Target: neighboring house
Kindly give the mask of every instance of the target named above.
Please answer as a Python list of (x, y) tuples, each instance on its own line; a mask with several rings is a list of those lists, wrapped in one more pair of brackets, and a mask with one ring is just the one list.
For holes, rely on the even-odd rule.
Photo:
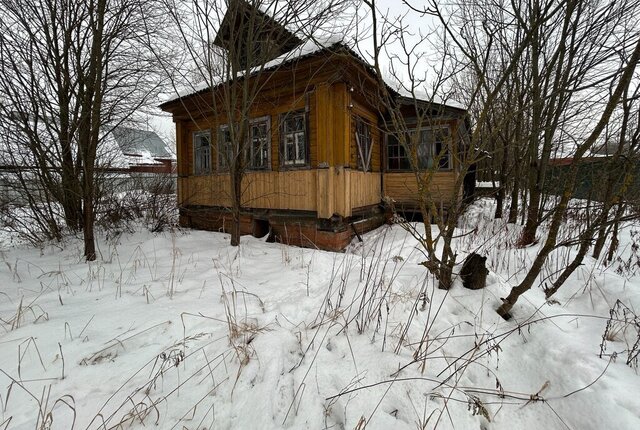
[(172, 172), (171, 167), (175, 157), (172, 153), (167, 145), (154, 131), (150, 131), (120, 126), (115, 128), (112, 132), (113, 137), (118, 146), (122, 159), (126, 166), (134, 171), (146, 167), (151, 171), (161, 171), (168, 173)]
[[(416, 179), (404, 150), (392, 133), (387, 134), (380, 106), (374, 103), (378, 82), (371, 68), (349, 48), (338, 42), (323, 47), (307, 43), (294, 47), (292, 51), (269, 62), (261, 77), (270, 74), (251, 110), (248, 169), (243, 178), (241, 233), (262, 236), (268, 232), (284, 243), (333, 250), (342, 250), (355, 234), (376, 228), (385, 221), (384, 196), (393, 199), (398, 208), (416, 209), (418, 204)], [(222, 90), (222, 84), (214, 88), (206, 88), (169, 100), (159, 107), (172, 114), (176, 125), (178, 188), (178, 201), (181, 225), (200, 229), (225, 230), (230, 226), (230, 179), (224, 155), (229, 143), (226, 113), (212, 109), (211, 100), (215, 93)], [(433, 175), (431, 192), (444, 202), (450, 200), (460, 170), (452, 151), (460, 147), (468, 130), (466, 111), (452, 106), (418, 101), (419, 108), (431, 109), (430, 127), (422, 127), (418, 157), (422, 166), (431, 169), (435, 154), (445, 154), (438, 158), (439, 168)], [(397, 102), (401, 104), (409, 125), (415, 115), (415, 99), (397, 96)]]
[[(597, 155), (583, 158), (579, 160), (575, 188), (572, 196), (579, 199), (602, 201), (610, 197), (607, 193), (606, 184), (609, 177), (614, 178), (613, 187), (613, 193), (620, 194), (624, 187), (625, 200), (637, 203), (640, 199), (640, 160), (632, 155), (624, 155), (616, 161), (612, 155)], [(545, 189), (553, 194), (561, 194), (569, 171), (574, 161), (572, 157), (549, 159), (550, 168), (545, 180)], [(623, 183), (626, 179), (630, 183)], [(630, 175), (626, 176), (625, 171)]]
[[(144, 189), (151, 191), (174, 192), (176, 168), (175, 157), (165, 142), (155, 132), (119, 126), (113, 129), (111, 133), (104, 137), (100, 145), (96, 171), (102, 183), (106, 183), (118, 190)], [(4, 202), (14, 202), (19, 203), (23, 201), (22, 187), (29, 187), (35, 195), (41, 185), (30, 172), (36, 169), (33, 156), (26, 145), (21, 144), (20, 140), (6, 138), (4, 132), (0, 138), (0, 200)], [(56, 170), (55, 161), (50, 159), (50, 170)], [(10, 129), (5, 122), (0, 129), (6, 131)], [(23, 181), (23, 185), (16, 185)]]
[(176, 167), (175, 156), (165, 142), (153, 131), (144, 130), (130, 127), (119, 126), (113, 129), (106, 145), (105, 158), (109, 160), (107, 164), (102, 170), (105, 178), (109, 178), (118, 189), (124, 191), (134, 189), (139, 189), (153, 192), (172, 193), (176, 191)]

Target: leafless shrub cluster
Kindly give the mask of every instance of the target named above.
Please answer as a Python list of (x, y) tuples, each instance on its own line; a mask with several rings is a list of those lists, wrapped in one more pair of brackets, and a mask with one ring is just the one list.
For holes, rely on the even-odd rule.
[[(609, 317), (602, 336), (602, 341), (599, 354), (600, 358), (606, 355), (615, 357), (622, 354), (626, 354), (626, 364), (636, 369), (638, 368), (640, 353), (640, 317), (631, 309), (618, 299), (609, 312)], [(615, 351), (611, 353), (606, 353), (608, 344), (619, 344), (625, 345), (625, 349), (621, 351)]]
[(137, 223), (141, 220), (151, 232), (158, 233), (171, 228), (177, 228), (177, 221), (176, 198), (174, 187), (175, 176), (169, 175), (158, 175), (146, 179), (144, 184), (126, 181), (124, 187), (112, 183), (104, 191), (97, 207), (97, 215), (96, 224), (106, 230), (115, 230), (134, 231)]

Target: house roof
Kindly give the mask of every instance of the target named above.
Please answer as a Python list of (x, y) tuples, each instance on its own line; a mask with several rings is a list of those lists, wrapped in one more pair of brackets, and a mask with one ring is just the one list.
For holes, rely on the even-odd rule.
[[(348, 49), (346, 45), (339, 39), (330, 38), (324, 41), (309, 40), (290, 51), (260, 66), (255, 67), (250, 70), (249, 76), (254, 75), (259, 72), (263, 72), (270, 71), (277, 68), (309, 57), (324, 51), (330, 52), (341, 47)], [(209, 91), (212, 86), (206, 81), (177, 92), (176, 95), (168, 99), (159, 106), (161, 108), (178, 100)], [(225, 83), (225, 81), (221, 81), (214, 84), (217, 86)], [(237, 77), (243, 77), (243, 73), (239, 73)]]
[(171, 158), (172, 156), (163, 140), (153, 131), (149, 131), (120, 126), (113, 129), (113, 136), (123, 154), (128, 155), (147, 156), (151, 158)]
[[(322, 41), (315, 39), (309, 40), (301, 45), (275, 59), (264, 64), (263, 68), (257, 67), (251, 70), (250, 76), (259, 72), (265, 72), (326, 52), (340, 52), (348, 55), (357, 61), (371, 73), (375, 73), (373, 67), (368, 63), (340, 38), (331, 37)], [(396, 96), (399, 102), (408, 104), (413, 103), (414, 99), (420, 103), (428, 104), (427, 103), (439, 105), (459, 111), (463, 114), (467, 110), (454, 100), (443, 100), (435, 96), (431, 96), (424, 92), (417, 91), (412, 95), (406, 92), (400, 90), (396, 90), (387, 84), (388, 89)], [(162, 103), (159, 107), (164, 108), (173, 103), (181, 99), (204, 93), (211, 90), (211, 86), (204, 82), (193, 87), (188, 88)], [(225, 82), (221, 82), (216, 85), (222, 85)]]
[[(110, 131), (101, 133), (100, 142), (97, 152), (97, 164), (101, 167), (127, 168), (132, 165), (148, 164), (153, 165), (162, 164), (163, 160), (175, 159), (166, 143), (154, 132), (120, 126)], [(30, 137), (17, 125), (9, 122), (0, 115), (0, 169), (36, 166), (34, 155), (27, 143)], [(44, 152), (52, 155), (43, 157), (48, 166), (55, 166), (58, 155), (51, 137), (43, 122), (39, 122), (37, 128), (37, 134)], [(75, 141), (71, 143), (75, 147)]]
[[(260, 18), (277, 31), (276, 37), (286, 34), (292, 38), (292, 42), (283, 46), (285, 52), (270, 61), (252, 68), (248, 72), (248, 76), (269, 71), (288, 64), (325, 52), (339, 52), (347, 55), (355, 60), (371, 74), (375, 76), (375, 69), (344, 42), (344, 38), (333, 35), (327, 35), (312, 37), (303, 43), (299, 38), (294, 35), (295, 30), (286, 28), (279, 23), (277, 19), (271, 16), (260, 5), (256, 6), (251, 5), (244, 0), (230, 0), (229, 7), (225, 14), (213, 44), (224, 48), (226, 42), (225, 38), (231, 25), (237, 24), (230, 21), (237, 18), (239, 13), (230, 13), (229, 9), (233, 7), (242, 15), (257, 12)], [(421, 104), (437, 105), (461, 113), (465, 113), (466, 109), (458, 103), (447, 100), (422, 92), (409, 93), (401, 89), (396, 89), (385, 83), (387, 88), (400, 104), (411, 104), (416, 101)], [(206, 92), (227, 82), (221, 78), (220, 82), (210, 83), (206, 81), (192, 87), (186, 88), (159, 105), (161, 109), (167, 108), (173, 103), (179, 100)], [(244, 73), (239, 73), (238, 78), (244, 77)]]

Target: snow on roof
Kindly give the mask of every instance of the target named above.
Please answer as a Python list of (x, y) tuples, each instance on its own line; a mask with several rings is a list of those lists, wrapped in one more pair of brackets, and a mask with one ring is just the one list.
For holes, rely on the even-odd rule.
[(402, 98), (409, 100), (413, 100), (414, 98), (418, 101), (430, 103), (435, 103), (440, 105), (449, 107), (457, 109), (466, 110), (465, 106), (457, 101), (450, 98), (444, 98), (436, 94), (431, 94), (423, 90), (417, 89), (413, 90), (413, 94), (405, 88), (394, 88), (394, 90), (398, 92)]
[(101, 142), (98, 155), (99, 164), (106, 166), (120, 168), (129, 168), (130, 166), (144, 164), (154, 164), (158, 165), (162, 164), (160, 159), (170, 159), (174, 158), (171, 152), (166, 144), (154, 131), (150, 131), (128, 127), (118, 126), (101, 137)]
[[(157, 159), (169, 159), (173, 157), (165, 142), (154, 132), (125, 127), (117, 127), (109, 132), (102, 132), (97, 152), (97, 164), (103, 167), (108, 166), (112, 167), (127, 168), (132, 165), (143, 164), (162, 164)], [(27, 144), (28, 138), (18, 127), (0, 115), (0, 165), (7, 166), (27, 167), (35, 165), (34, 155)], [(48, 145), (52, 138), (41, 121), (38, 127), (38, 135), (42, 142), (43, 146), (48, 146), (52, 156), (47, 158), (47, 162), (54, 166), (57, 160), (55, 153), (54, 145)]]
[[(259, 72), (274, 69), (287, 63), (312, 55), (321, 51), (342, 45), (346, 47), (341, 37), (331, 36), (324, 38), (318, 38), (310, 39), (292, 50), (262, 65), (250, 69), (249, 76)], [(176, 94), (165, 101), (161, 104), (169, 103), (204, 91), (212, 87), (209, 82), (204, 81), (194, 85), (178, 90)], [(213, 83), (213, 85), (218, 85), (224, 82), (222, 81)], [(238, 77), (244, 76), (244, 73), (238, 73)]]
[[(271, 70), (283, 65), (312, 55), (322, 51), (343, 48), (349, 51), (353, 56), (364, 64), (368, 66), (370, 65), (352, 50), (344, 41), (342, 36), (331, 35), (323, 38), (310, 39), (305, 42), (294, 49), (260, 66), (251, 69), (249, 74)], [(413, 100), (414, 95), (416, 100), (423, 102), (440, 104), (440, 105), (462, 110), (466, 110), (466, 107), (453, 99), (440, 97), (434, 94), (429, 94), (425, 91), (419, 90), (414, 90), (413, 95), (404, 88), (394, 88), (390, 86), (388, 87), (397, 92), (400, 96), (408, 100)], [(162, 105), (190, 96), (203, 92), (212, 87), (206, 81), (199, 84), (181, 89), (172, 97), (163, 102)], [(237, 77), (242, 77), (243, 73), (239, 73)], [(223, 80), (215, 85), (223, 84)]]
[(120, 126), (113, 129), (113, 135), (117, 143), (124, 154), (135, 154), (139, 155), (146, 154), (153, 158), (170, 158), (171, 156), (164, 141), (153, 131), (149, 131)]

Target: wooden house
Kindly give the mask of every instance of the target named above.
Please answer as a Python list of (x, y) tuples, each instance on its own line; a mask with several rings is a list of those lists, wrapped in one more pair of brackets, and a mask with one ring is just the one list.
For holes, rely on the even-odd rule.
[[(281, 60), (275, 59), (258, 75), (250, 75), (243, 79), (261, 79), (261, 91), (251, 107), (246, 172), (242, 180), (242, 204), (241, 233), (262, 236), (269, 232), (275, 239), (287, 244), (333, 250), (342, 250), (355, 235), (375, 228), (385, 222), (384, 197), (392, 198), (398, 207), (414, 209), (417, 203), (417, 185), (404, 150), (387, 125), (384, 110), (376, 100), (378, 81), (369, 66), (344, 44), (334, 43), (323, 46), (304, 44), (298, 46)], [(161, 105), (162, 110), (172, 113), (176, 129), (178, 184), (177, 190), (181, 225), (198, 229), (228, 230), (231, 222), (229, 211), (231, 179), (222, 156), (228, 137), (227, 113), (214, 110), (211, 99), (219, 89), (209, 87), (169, 100)], [(453, 156), (467, 130), (466, 112), (459, 108), (425, 102), (434, 111), (429, 126), (419, 130), (422, 143), (418, 149), (418, 159), (425, 168), (431, 168), (436, 152), (439, 166), (432, 179), (435, 194), (442, 196), (442, 201), (450, 201), (458, 174), (457, 157)], [(398, 103), (405, 103), (409, 125), (414, 101), (398, 96)]]

